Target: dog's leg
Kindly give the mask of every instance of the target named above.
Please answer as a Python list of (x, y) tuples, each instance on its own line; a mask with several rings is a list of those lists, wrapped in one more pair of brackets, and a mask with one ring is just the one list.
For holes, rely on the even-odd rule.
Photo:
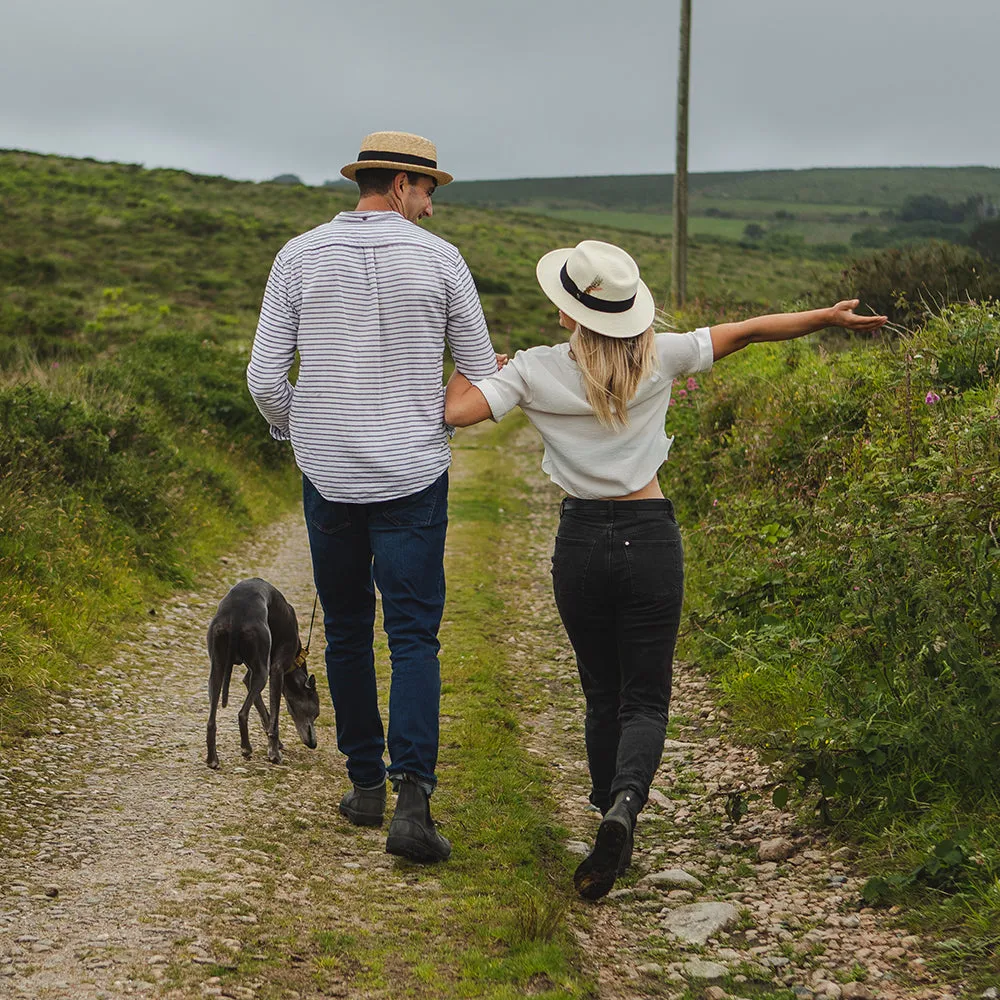
[(242, 753), (245, 758), (249, 759), (252, 754), (252, 746), (250, 742), (248, 720), (251, 707), (260, 697), (264, 686), (267, 682), (267, 670), (263, 664), (255, 663), (249, 667), (250, 681), (248, 688), (248, 694), (238, 714)]
[(215, 770), (220, 766), (216, 748), (217, 712), (225, 670), (222, 663), (213, 656), (211, 662), (209, 686), (210, 712), (207, 725), (207, 748), (206, 765)]
[(279, 716), (284, 676), (284, 672), (280, 664), (271, 664), (269, 669), (270, 725), (268, 732), (268, 758), (273, 763), (278, 764), (282, 763), (281, 745), (278, 734), (279, 728)]
[(270, 728), (270, 720), (268, 712), (263, 700), (262, 695), (258, 695), (254, 702), (254, 706), (257, 711), (265, 733), (268, 733)]

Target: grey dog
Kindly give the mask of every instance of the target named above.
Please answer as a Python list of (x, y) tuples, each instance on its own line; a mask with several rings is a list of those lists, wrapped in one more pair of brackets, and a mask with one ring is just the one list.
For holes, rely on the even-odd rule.
[[(278, 590), (263, 579), (253, 578), (237, 583), (221, 601), (208, 629), (207, 642), (211, 666), (209, 680), (210, 712), (207, 727), (207, 765), (214, 769), (220, 767), (216, 747), (216, 715), (221, 692), (222, 706), (226, 708), (233, 664), (246, 664), (247, 670), (244, 681), (249, 692), (238, 714), (242, 753), (246, 759), (252, 755), (248, 722), (251, 704), (257, 709), (268, 737), (268, 760), (278, 765), (282, 760), (278, 729), (279, 710), (282, 694), (302, 742), (311, 749), (316, 748), (315, 721), (320, 711), (315, 677), (307, 672), (294, 610)], [(269, 711), (264, 705), (262, 694), (265, 684), (269, 684)]]

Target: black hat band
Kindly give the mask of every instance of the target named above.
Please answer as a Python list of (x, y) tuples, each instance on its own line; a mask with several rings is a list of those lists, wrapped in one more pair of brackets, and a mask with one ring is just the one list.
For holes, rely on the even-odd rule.
[(365, 150), (359, 153), (358, 161), (385, 161), (414, 166), (418, 165), (433, 169), (437, 169), (437, 161), (431, 159), (409, 154), (405, 154), (397, 152)]
[(583, 305), (596, 311), (607, 313), (619, 313), (627, 311), (634, 305), (637, 295), (633, 294), (629, 299), (619, 301), (599, 299), (581, 290), (568, 274), (565, 263), (558, 274), (565, 290)]

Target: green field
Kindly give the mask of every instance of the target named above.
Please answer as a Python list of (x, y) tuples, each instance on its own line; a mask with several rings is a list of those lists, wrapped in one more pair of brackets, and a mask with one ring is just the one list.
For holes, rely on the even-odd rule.
[[(1000, 167), (899, 167), (895, 168), (841, 168), (710, 173), (694, 173), (689, 176), (689, 196), (694, 204), (700, 198), (759, 201), (829, 206), (831, 212), (845, 206), (862, 206), (871, 210), (900, 207), (909, 196), (931, 194), (956, 202), (978, 193), (1000, 202)], [(542, 203), (557, 207), (587, 207), (629, 211), (653, 210), (669, 212), (672, 201), (672, 174), (585, 177), (531, 178), (505, 180), (457, 181), (441, 191), (437, 199), (446, 204), (474, 204), (502, 207)]]
[[(839, 244), (845, 247), (855, 233), (867, 227), (871, 222), (833, 222), (815, 218), (774, 221), (772, 205), (781, 203), (768, 203), (768, 209), (755, 215), (752, 208), (744, 208), (737, 217), (727, 218), (693, 213), (688, 222), (688, 234), (693, 237), (704, 236), (735, 242), (744, 240), (747, 223), (758, 221), (767, 232), (787, 234), (801, 238), (805, 244)], [(672, 233), (674, 218), (670, 215), (651, 213), (606, 211), (597, 209), (556, 209), (538, 208), (539, 214), (571, 222), (667, 236)]]

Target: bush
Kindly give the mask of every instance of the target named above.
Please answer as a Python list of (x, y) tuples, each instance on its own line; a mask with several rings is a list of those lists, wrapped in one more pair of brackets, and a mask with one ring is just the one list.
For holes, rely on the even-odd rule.
[(859, 298), (863, 307), (888, 316), (892, 323), (913, 327), (949, 303), (1000, 297), (1000, 270), (988, 263), (973, 249), (935, 242), (901, 249), (888, 249), (854, 260), (828, 288), (828, 295), (836, 299)]
[(814, 789), (825, 815), (855, 817), (876, 826), (938, 807), (959, 812), (986, 800), (1000, 783), (1000, 490), (1000, 306), (987, 304), (951, 307), (901, 348), (892, 343), (821, 357), (800, 342), (734, 360), (718, 390), (709, 382), (670, 410), (669, 426), (679, 437), (666, 472), (676, 502), (701, 516), (696, 530), (688, 532), (689, 584), (696, 648), (718, 673), (732, 709), (756, 741), (792, 763), (797, 782)]
[(994, 264), (1000, 265), (1000, 219), (994, 219), (982, 223), (972, 230), (969, 236), (969, 245), (983, 257)]

